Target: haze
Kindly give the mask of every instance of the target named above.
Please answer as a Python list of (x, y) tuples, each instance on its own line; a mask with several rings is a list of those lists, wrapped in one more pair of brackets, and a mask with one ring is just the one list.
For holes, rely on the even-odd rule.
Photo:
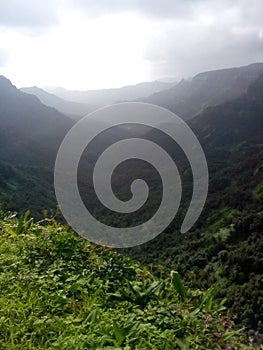
[(174, 0), (102, 0), (98, 1), (84, 0), (0, 0), (0, 74), (7, 76), (19, 87), (36, 85), (42, 87), (55, 87), (60, 86), (70, 89), (88, 89), (116, 87), (164, 78), (173, 78), (178, 79), (191, 76), (201, 71), (243, 65), (262, 60), (263, 48), (263, 0), (225, 0), (221, 1), (211, 0), (188, 0), (184, 1)]

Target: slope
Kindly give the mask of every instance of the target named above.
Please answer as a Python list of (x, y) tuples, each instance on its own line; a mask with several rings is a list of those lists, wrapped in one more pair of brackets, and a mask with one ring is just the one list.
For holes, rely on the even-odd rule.
[(244, 344), (244, 332), (233, 328), (235, 323), (222, 304), (213, 302), (213, 288), (203, 292), (185, 287), (176, 271), (171, 271), (171, 278), (163, 279), (156, 278), (140, 264), (105, 249), (99, 249), (86, 242), (53, 220), (44, 220), (40, 223), (34, 223), (27, 214), (18, 219), (0, 212), (0, 347), (9, 350), (13, 349), (20, 350), (28, 349), (37, 350), (115, 349), (136, 350), (142, 349), (156, 350), (165, 349), (169, 350), (196, 349), (234, 349), (249, 350), (253, 347)]
[(238, 97), (242, 94), (245, 93), (249, 85), (255, 81), (263, 72), (263, 63), (255, 63), (250, 65), (236, 68), (224, 69), (214, 71), (210, 71), (198, 74), (191, 80), (184, 80), (169, 89), (154, 94), (146, 98), (139, 99), (140, 101), (159, 105), (169, 109), (184, 119), (188, 119), (195, 115), (207, 107), (216, 105)]
[(96, 106), (92, 106), (87, 104), (70, 101), (65, 100), (53, 94), (49, 93), (44, 90), (37, 87), (27, 87), (19, 89), (28, 94), (32, 94), (39, 98), (40, 101), (47, 106), (55, 108), (62, 113), (74, 119), (77, 119), (87, 114), (96, 109)]
[(73, 124), (72, 120), (53, 108), (48, 107), (42, 104), (35, 96), (24, 93), (11, 84), (9, 80), (2, 76), (0, 78), (0, 121), (2, 129), (9, 128), (19, 131), (23, 136), (48, 148), (57, 148), (66, 132), (70, 129)]
[(56, 110), (43, 105), (36, 97), (22, 92), (12, 85), (9, 80), (1, 76), (0, 81), (0, 186), (0, 200), (4, 208), (16, 211), (20, 211), (26, 208), (30, 209), (35, 216), (40, 218), (43, 209), (54, 208), (56, 204), (53, 186), (53, 169), (56, 153), (61, 142), (66, 133), (73, 125), (73, 121)]

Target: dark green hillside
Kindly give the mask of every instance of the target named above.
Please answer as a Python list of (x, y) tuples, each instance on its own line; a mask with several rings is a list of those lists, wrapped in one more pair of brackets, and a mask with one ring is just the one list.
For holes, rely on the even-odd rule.
[(73, 121), (53, 108), (48, 107), (42, 104), (35, 96), (24, 93), (11, 84), (9, 80), (2, 76), (0, 76), (0, 117), (1, 129), (12, 128), (24, 136), (46, 148), (57, 148), (61, 142), (66, 132), (70, 129), (73, 124)]
[(262, 307), (263, 273), (262, 269), (263, 253), (262, 239), (263, 225), (263, 132), (263, 75), (249, 88), (247, 93), (238, 99), (216, 107), (211, 107), (198, 116), (192, 119), (189, 123), (203, 145), (207, 157), (210, 173), (210, 181), (208, 198), (202, 216), (190, 233), (182, 234), (175, 230), (171, 230), (141, 247), (131, 249), (128, 253), (144, 262), (154, 267), (155, 271), (176, 268), (194, 286), (207, 286), (212, 283), (218, 283), (217, 295), (228, 297), (227, 303), (233, 313), (237, 313), (239, 322), (262, 332), (263, 311)]
[(40, 166), (16, 165), (18, 166), (11, 165), (7, 162), (0, 161), (0, 208), (17, 212), (21, 212), (28, 206), (36, 219), (41, 219), (43, 216), (43, 211), (47, 208), (50, 210), (56, 208), (56, 200), (53, 185), (53, 174), (50, 168)]
[(0, 201), (5, 209), (21, 212), (28, 208), (36, 218), (41, 218), (43, 209), (48, 209), (55, 208), (56, 203), (53, 186), (53, 166), (57, 150), (64, 136), (74, 123), (71, 120), (54, 109), (43, 105), (36, 97), (22, 92), (12, 85), (10, 81), (4, 77), (0, 75)]

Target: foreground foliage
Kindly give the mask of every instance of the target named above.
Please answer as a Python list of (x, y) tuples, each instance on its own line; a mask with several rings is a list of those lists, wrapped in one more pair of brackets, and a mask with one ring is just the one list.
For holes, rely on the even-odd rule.
[(27, 214), (19, 219), (10, 214), (1, 214), (0, 229), (0, 349), (75, 349), (229, 349), (251, 349), (243, 344), (243, 334), (241, 330), (235, 330), (234, 323), (223, 306), (225, 299), (219, 304), (213, 303), (214, 287), (204, 291), (188, 289), (184, 286), (178, 273), (172, 270), (170, 278), (165, 280), (155, 277), (139, 264), (114, 252), (91, 245), (51, 219), (34, 224)]

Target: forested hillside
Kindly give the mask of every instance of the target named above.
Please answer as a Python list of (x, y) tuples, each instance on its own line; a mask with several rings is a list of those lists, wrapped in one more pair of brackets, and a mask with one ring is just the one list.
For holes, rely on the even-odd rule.
[(238, 99), (219, 106), (206, 109), (203, 113), (188, 122), (198, 136), (207, 157), (210, 174), (209, 194), (202, 216), (195, 227), (188, 233), (182, 234), (175, 228), (179, 226), (176, 220), (167, 231), (153, 241), (146, 244), (142, 247), (134, 248), (128, 253), (153, 267), (158, 273), (162, 273), (168, 268), (175, 268), (194, 286), (202, 286), (206, 287), (212, 283), (217, 283), (217, 296), (227, 296), (229, 306), (232, 312), (237, 313), (239, 321), (247, 326), (262, 332), (262, 288), (262, 266), (263, 256), (262, 252), (263, 208), (262, 202), (263, 196), (263, 98), (263, 76), (248, 88), (248, 92)]
[(141, 100), (144, 102), (156, 104), (164, 107), (176, 113), (181, 117), (187, 120), (200, 112), (209, 106), (214, 106), (220, 104), (238, 97), (247, 91), (248, 86), (254, 82), (263, 72), (263, 63), (256, 63), (247, 66), (211, 71), (200, 73), (188, 80), (183, 79), (180, 83), (164, 91), (161, 91)]

